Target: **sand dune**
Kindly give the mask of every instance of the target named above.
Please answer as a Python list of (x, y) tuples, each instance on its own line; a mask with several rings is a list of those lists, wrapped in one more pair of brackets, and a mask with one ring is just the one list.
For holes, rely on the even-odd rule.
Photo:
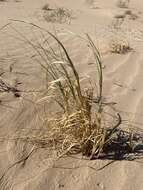
[[(42, 90), (46, 88), (46, 76), (38, 63), (32, 58), (35, 54), (35, 50), (25, 43), (14, 29), (16, 29), (29, 39), (35, 41), (40, 39), (41, 34), (23, 23), (11, 21), (14, 20), (22, 20), (26, 22), (32, 22), (51, 31), (56, 31), (58, 36), (65, 45), (76, 65), (77, 69), (82, 77), (89, 76), (93, 79), (95, 74), (92, 56), (90, 55), (86, 42), (80, 37), (85, 37), (85, 33), (90, 34), (95, 41), (97, 46), (100, 50), (102, 56), (104, 67), (104, 95), (108, 101), (116, 102), (115, 109), (122, 114), (123, 119), (127, 120), (130, 127), (134, 126), (142, 132), (143, 130), (143, 90), (142, 85), (143, 77), (142, 73), (143, 67), (143, 54), (142, 50), (143, 46), (142, 40), (143, 26), (143, 14), (142, 10), (143, 2), (140, 0), (131, 0), (128, 9), (138, 16), (134, 20), (127, 16), (121, 25), (120, 31), (116, 28), (121, 20), (116, 20), (117, 16), (124, 15), (126, 9), (118, 8), (116, 0), (100, 0), (96, 1), (92, 0), (79, 0), (75, 2), (72, 0), (64, 1), (52, 0), (22, 0), (18, 1), (8, 0), (4, 2), (0, 0), (0, 73), (4, 80), (13, 85), (20, 81), (19, 88), (23, 91), (18, 99), (11, 93), (0, 93), (0, 148), (0, 174), (1, 178), (0, 185), (0, 190), (56, 190), (60, 189), (67, 190), (130, 190), (143, 190), (143, 160), (128, 161), (94, 160), (92, 161), (83, 159), (79, 156), (62, 158), (58, 160), (51, 158), (50, 153), (45, 146), (37, 148), (31, 144), (24, 142), (11, 140), (19, 135), (28, 134), (34, 129), (34, 135), (39, 134), (39, 128), (41, 130), (43, 118), (52, 113), (52, 108), (47, 107), (48, 103), (42, 102), (36, 105), (37, 95), (36, 91)], [(74, 17), (70, 23), (49, 23), (44, 20), (42, 7), (48, 2), (51, 8), (60, 6), (67, 8), (73, 11)], [(111, 53), (111, 48), (110, 43), (112, 39), (116, 39), (128, 41), (133, 50), (125, 54), (121, 54)], [(23, 163), (12, 165), (20, 159), (24, 158), (30, 154)], [(12, 24), (3, 28), (8, 22)], [(27, 93), (32, 89), (33, 93)]]

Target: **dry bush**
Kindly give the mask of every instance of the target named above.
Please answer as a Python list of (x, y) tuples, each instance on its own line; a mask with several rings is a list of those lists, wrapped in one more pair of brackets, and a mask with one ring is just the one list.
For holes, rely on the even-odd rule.
[(47, 22), (58, 23), (70, 23), (73, 18), (72, 13), (72, 11), (63, 7), (59, 7), (52, 9), (51, 10), (48, 4), (47, 4), (42, 8), (44, 11), (44, 18)]

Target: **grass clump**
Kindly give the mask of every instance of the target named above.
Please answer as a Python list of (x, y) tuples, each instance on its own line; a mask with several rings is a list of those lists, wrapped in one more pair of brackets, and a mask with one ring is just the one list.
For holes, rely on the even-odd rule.
[[(51, 86), (52, 89), (56, 90), (57, 94), (54, 98), (55, 100), (60, 106), (63, 111), (52, 121), (52, 126), (50, 126), (51, 121), (48, 123), (49, 137), (54, 143), (55, 148), (62, 154), (69, 153), (81, 153), (92, 158), (94, 155), (98, 156), (104, 144), (105, 132), (103, 127), (102, 118), (102, 82), (103, 78), (102, 73), (102, 65), (100, 55), (91, 38), (87, 34), (88, 42), (95, 57), (96, 62), (98, 69), (99, 75), (99, 79), (98, 88), (99, 92), (98, 97), (94, 98), (94, 89), (92, 88), (82, 89), (79, 75), (72, 60), (71, 59), (66, 49), (59, 39), (55, 36), (53, 34), (49, 33), (57, 42), (64, 56), (57, 62), (50, 64), (48, 64), (48, 69), (47, 71), (52, 79)], [(93, 112), (93, 104), (97, 104), (97, 106)], [(53, 53), (56, 54), (56, 52)]]

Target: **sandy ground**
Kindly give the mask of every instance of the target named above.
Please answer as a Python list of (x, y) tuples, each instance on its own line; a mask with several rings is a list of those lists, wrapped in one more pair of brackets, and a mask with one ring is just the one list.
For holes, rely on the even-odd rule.
[[(56, 30), (58, 35), (70, 51), (71, 56), (77, 64), (77, 67), (83, 76), (94, 76), (94, 67), (91, 63), (91, 58), (80, 39), (74, 36), (87, 33), (92, 36), (101, 52), (104, 66), (104, 95), (108, 101), (112, 101), (117, 103), (115, 109), (121, 113), (123, 118), (128, 121), (130, 126), (136, 126), (139, 130), (143, 131), (143, 90), (142, 85), (143, 77), (142, 73), (143, 69), (143, 0), (130, 0), (129, 9), (137, 16), (136, 19), (131, 19), (127, 15), (120, 29), (116, 29), (117, 19), (114, 18), (124, 14), (126, 9), (117, 7), (117, 0), (96, 0), (80, 0), (73, 2), (73, 0), (22, 0), (18, 1), (10, 0), (3, 2), (0, 1), (0, 73), (2, 78), (12, 85), (20, 83), (18, 87), (25, 92), (21, 93), (21, 97), (17, 98), (11, 93), (0, 93), (0, 136), (1, 140), (0, 145), (0, 176), (6, 175), (1, 178), (0, 190), (56, 190), (60, 189), (67, 190), (136, 190), (143, 190), (143, 160), (133, 161), (116, 161), (112, 162), (108, 160), (89, 161), (75, 157), (63, 158), (57, 161), (50, 157), (49, 153), (46, 148), (41, 148), (33, 151), (33, 146), (23, 142), (8, 140), (14, 137), (22, 131), (37, 130), (41, 127), (42, 119), (50, 112), (52, 108), (47, 107), (45, 103), (34, 104), (37, 97), (37, 93), (27, 93), (30, 91), (45, 90), (45, 75), (39, 64), (35, 63), (31, 58), (34, 54), (34, 50), (27, 45), (26, 43), (19, 39), (19, 34), (14, 30), (16, 29), (30, 39), (37, 40), (40, 34), (35, 31), (25, 24), (13, 22), (12, 27), (9, 26), (2, 28), (13, 20), (22, 20), (35, 23), (49, 30)], [(46, 22), (43, 16), (42, 6), (49, 2), (50, 7), (60, 6), (65, 7), (73, 11), (74, 17), (70, 24), (66, 23), (60, 24)], [(128, 41), (134, 50), (126, 54), (114, 54), (110, 53), (110, 42), (113, 40), (123, 40)], [(17, 164), (12, 167), (10, 166), (30, 153), (32, 155), (23, 163)]]

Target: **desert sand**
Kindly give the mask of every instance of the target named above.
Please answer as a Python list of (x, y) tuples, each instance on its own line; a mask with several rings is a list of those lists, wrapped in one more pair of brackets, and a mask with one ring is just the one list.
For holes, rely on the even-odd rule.
[[(50, 156), (50, 152), (44, 146), (35, 150), (33, 145), (25, 142), (10, 140), (24, 131), (35, 131), (41, 129), (43, 118), (46, 118), (48, 114), (52, 113), (52, 107), (46, 107), (47, 103), (43, 101), (36, 104), (37, 98), (37, 91), (42, 91), (45, 87), (45, 75), (39, 64), (35, 63), (31, 57), (34, 56), (34, 50), (23, 41), (19, 40), (19, 36), (14, 29), (18, 30), (29, 39), (40, 39), (40, 34), (35, 31), (25, 24), (13, 20), (19, 20), (31, 23), (31, 22), (56, 33), (69, 50), (71, 56), (75, 62), (77, 68), (82, 76), (87, 76), (94, 77), (94, 68), (90, 54), (87, 53), (85, 45), (77, 36), (84, 36), (86, 32), (93, 38), (102, 55), (104, 79), (104, 95), (108, 101), (116, 102), (114, 109), (121, 113), (124, 123), (128, 124), (130, 127), (135, 126), (142, 134), (143, 128), (143, 88), (142, 84), (143, 78), (143, 0), (131, 0), (127, 8), (121, 8), (117, 6), (117, 0), (80, 0), (76, 1), (72, 0), (9, 0), (5, 1), (0, 1), (0, 76), (10, 84), (15, 85), (21, 90), (20, 97), (15, 97), (13, 93), (0, 92), (0, 178), (0, 190), (56, 190), (60, 189), (65, 190), (143, 190), (143, 159), (135, 160), (131, 161), (127, 160), (116, 161), (108, 160), (93, 160), (83, 159), (79, 156), (64, 157), (57, 160)], [(54, 23), (48, 22), (44, 19), (42, 7), (48, 3), (50, 8), (59, 7), (64, 7), (71, 10), (74, 16), (69, 23)], [(112, 53), (111, 48), (112, 41), (121, 41), (129, 42), (132, 50), (124, 54)], [(19, 159), (26, 158), (27, 155), (31, 155), (23, 162), (18, 164)], [(128, 9), (133, 13), (133, 17), (125, 13)], [(123, 14), (125, 16), (122, 23)]]

